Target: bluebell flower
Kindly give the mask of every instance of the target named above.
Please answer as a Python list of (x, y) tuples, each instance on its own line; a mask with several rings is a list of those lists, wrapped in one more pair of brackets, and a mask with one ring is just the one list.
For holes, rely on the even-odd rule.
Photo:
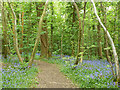
[(36, 55), (42, 55), (40, 53), (36, 53)]

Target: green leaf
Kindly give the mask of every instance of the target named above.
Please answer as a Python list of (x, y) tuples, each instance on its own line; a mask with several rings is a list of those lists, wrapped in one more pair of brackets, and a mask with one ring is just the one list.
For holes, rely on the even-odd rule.
[(39, 82), (37, 81), (34, 82), (37, 84), (39, 84)]
[(79, 47), (84, 49), (86, 48), (84, 47)]
[(105, 50), (109, 50), (111, 48), (109, 47), (105, 48), (103, 49)]
[(83, 54), (85, 52), (80, 52), (79, 55)]
[(41, 35), (46, 33), (46, 31), (43, 31), (40, 33)]
[(96, 45), (92, 45), (89, 47), (96, 47)]
[(110, 65), (107, 65), (107, 67), (110, 67)]
[(72, 68), (76, 67), (78, 65), (72, 65)]
[(29, 44), (29, 46), (34, 46), (34, 44)]

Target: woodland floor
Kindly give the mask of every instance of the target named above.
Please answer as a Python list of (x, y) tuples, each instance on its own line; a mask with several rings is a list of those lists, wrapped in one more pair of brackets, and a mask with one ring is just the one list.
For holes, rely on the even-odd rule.
[(59, 67), (55, 64), (51, 64), (44, 61), (36, 60), (34, 60), (35, 64), (36, 62), (39, 68), (39, 72), (37, 78), (37, 80), (39, 83), (36, 88), (75, 88), (76, 86), (68, 79), (66, 79), (68, 78), (61, 73), (63, 72), (60, 72)]

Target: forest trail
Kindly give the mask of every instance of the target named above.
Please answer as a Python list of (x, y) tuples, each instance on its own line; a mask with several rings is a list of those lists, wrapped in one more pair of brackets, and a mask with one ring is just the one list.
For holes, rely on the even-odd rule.
[(36, 88), (75, 88), (76, 86), (68, 79), (67, 78), (67, 77), (62, 74), (59, 70), (59, 69), (56, 64), (52, 64), (42, 61), (38, 60), (34, 60), (35, 64), (36, 62), (39, 68), (38, 77), (37, 75), (37, 80), (39, 83)]

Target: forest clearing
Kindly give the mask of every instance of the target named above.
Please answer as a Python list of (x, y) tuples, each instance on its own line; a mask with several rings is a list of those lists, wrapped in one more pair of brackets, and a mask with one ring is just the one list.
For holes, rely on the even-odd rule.
[(114, 88), (120, 88), (120, 1), (112, 2), (93, 2), (96, 0), (89, 0), (88, 2), (84, 0), (80, 2), (72, 0), (70, 2), (60, 1), (62, 2), (55, 1), (52, 2), (48, 0), (43, 1), (39, 2), (10, 2), (9, 0), (6, 2), (0, 2), (1, 11), (0, 14), (0, 22), (1, 20), (0, 27), (1, 37), (0, 54), (0, 65), (1, 69), (0, 73), (0, 87), (3, 88)]

